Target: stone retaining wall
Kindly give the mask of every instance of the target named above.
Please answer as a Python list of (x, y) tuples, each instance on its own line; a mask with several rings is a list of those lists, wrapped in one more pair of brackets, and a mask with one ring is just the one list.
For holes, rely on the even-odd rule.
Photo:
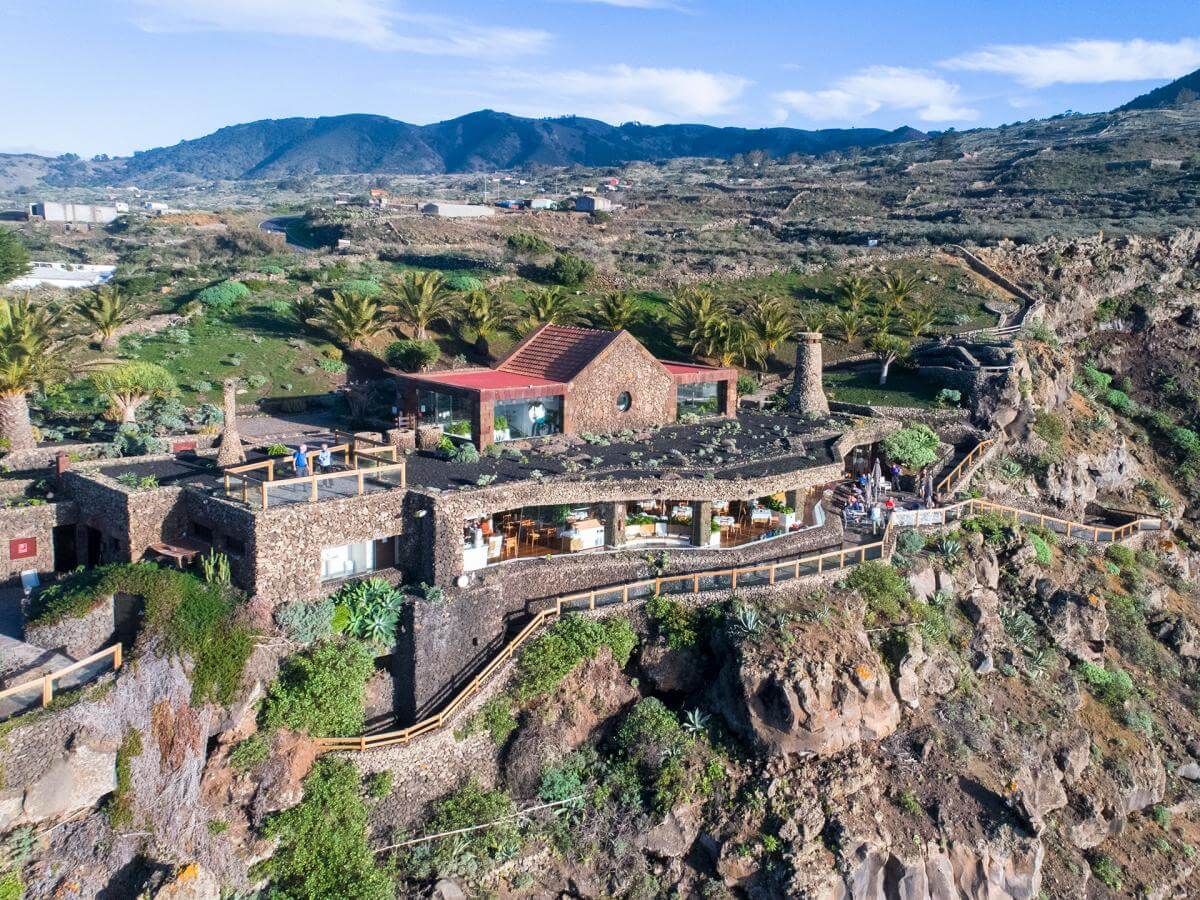
[(83, 616), (66, 618), (54, 624), (42, 625), (26, 624), (26, 642), (47, 650), (58, 650), (78, 660), (97, 652), (112, 643), (114, 632), (114, 597), (108, 596), (101, 599), (96, 607)]
[[(65, 501), (34, 506), (0, 509), (0, 585), (19, 579), (20, 571), (34, 570), (43, 576), (55, 570), (53, 530), (56, 526), (74, 524), (79, 516), (76, 503)], [(33, 556), (12, 558), (13, 552), (23, 553), (34, 549)], [(31, 544), (19, 543), (31, 539)]]

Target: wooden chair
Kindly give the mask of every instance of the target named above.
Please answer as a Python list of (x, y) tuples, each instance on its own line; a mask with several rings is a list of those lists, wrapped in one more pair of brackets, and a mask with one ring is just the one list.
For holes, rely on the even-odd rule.
[(515, 557), (518, 553), (518, 544), (516, 536), (509, 536), (504, 538), (502, 552), (502, 558), (506, 556), (509, 558)]

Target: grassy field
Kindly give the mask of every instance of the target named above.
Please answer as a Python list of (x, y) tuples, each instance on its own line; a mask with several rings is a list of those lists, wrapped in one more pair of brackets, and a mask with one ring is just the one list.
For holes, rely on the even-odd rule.
[(941, 386), (917, 375), (914, 371), (893, 367), (889, 373), (887, 384), (882, 386), (878, 385), (879, 371), (878, 365), (824, 373), (824, 383), (828, 399), (864, 405), (932, 408), (936, 406), (936, 398)]

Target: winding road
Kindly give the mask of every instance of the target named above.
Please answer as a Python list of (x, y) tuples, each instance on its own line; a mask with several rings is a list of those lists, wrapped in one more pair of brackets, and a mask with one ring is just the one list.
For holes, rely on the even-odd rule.
[(303, 216), (293, 215), (291, 216), (280, 216), (267, 219), (259, 223), (259, 229), (265, 232), (283, 234), (286, 243), (289, 248), (297, 252), (304, 253), (312, 253), (312, 248), (291, 242), (287, 237), (288, 226), (293, 222), (300, 220)]

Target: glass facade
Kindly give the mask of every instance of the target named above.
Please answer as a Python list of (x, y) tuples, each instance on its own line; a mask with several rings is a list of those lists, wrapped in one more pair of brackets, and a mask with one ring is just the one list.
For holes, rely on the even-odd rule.
[(466, 520), (464, 528), (464, 569), (470, 571), (511, 559), (572, 553), (605, 547), (605, 517), (604, 506), (597, 504), (526, 507)]
[(684, 415), (711, 416), (719, 413), (719, 381), (685, 384), (679, 384), (677, 388), (677, 414), (681, 419)]
[(494, 441), (499, 442), (562, 433), (562, 396), (548, 396), (518, 400), (497, 401), (494, 405)]
[(344, 578), (375, 570), (375, 541), (366, 541), (322, 549), (321, 560), (322, 566), (321, 577), (323, 581)]
[(467, 399), (457, 395), (425, 389), (417, 391), (418, 415), (418, 425), (441, 425), (444, 433), (467, 438), (472, 438), (472, 424), (471, 405)]

